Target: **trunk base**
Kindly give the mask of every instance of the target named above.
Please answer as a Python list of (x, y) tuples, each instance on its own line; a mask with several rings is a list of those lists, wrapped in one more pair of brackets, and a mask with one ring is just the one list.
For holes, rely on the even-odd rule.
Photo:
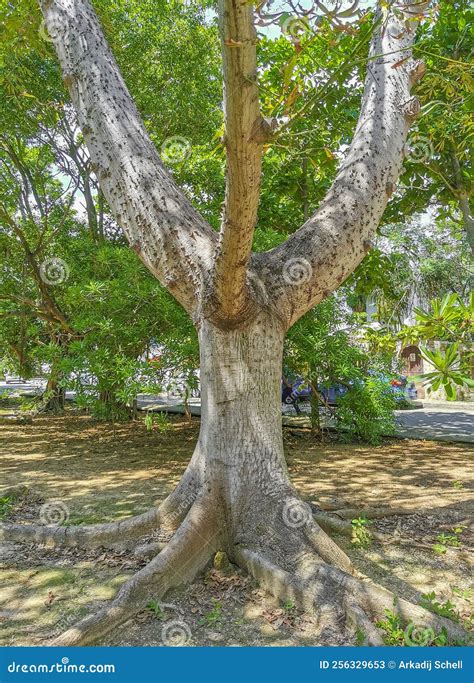
[[(142, 610), (151, 599), (161, 599), (170, 588), (188, 582), (206, 566), (216, 552), (222, 550), (238, 565), (251, 573), (264, 588), (281, 600), (291, 600), (297, 606), (319, 615), (323, 621), (339, 631), (343, 620), (357, 635), (358, 643), (370, 645), (383, 645), (382, 635), (375, 624), (389, 610), (399, 614), (407, 626), (406, 632), (427, 641), (406, 644), (428, 644), (444, 629), (452, 641), (466, 640), (468, 634), (457, 624), (396, 596), (385, 588), (358, 574), (347, 556), (314, 521), (309, 506), (295, 496), (272, 501), (272, 509), (280, 511), (267, 519), (253, 520), (251, 528), (242, 529), (238, 539), (246, 538), (245, 546), (229, 532), (228, 516), (219, 490), (209, 485), (197, 488), (187, 472), (175, 491), (160, 507), (137, 517), (117, 523), (87, 527), (33, 527), (25, 525), (0, 524), (0, 538), (13, 541), (108, 547), (133, 543), (140, 555), (153, 558), (124, 584), (113, 601), (97, 613), (87, 617), (59, 636), (44, 644), (56, 646), (90, 645)], [(140, 537), (159, 534), (171, 536), (167, 543), (140, 544)], [(264, 536), (258, 529), (263, 525), (266, 530)]]

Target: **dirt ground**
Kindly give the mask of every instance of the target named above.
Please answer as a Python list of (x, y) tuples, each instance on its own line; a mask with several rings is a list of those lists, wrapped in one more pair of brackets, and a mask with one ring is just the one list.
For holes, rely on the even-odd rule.
[[(336, 539), (347, 551), (358, 569), (402, 596), (419, 603), (422, 593), (435, 592), (438, 602), (450, 601), (463, 620), (471, 613), (474, 589), (469, 583), (472, 570), (472, 447), (445, 443), (391, 440), (378, 447), (354, 444), (316, 443), (306, 433), (285, 429), (285, 444), (289, 469), (294, 484), (305, 499), (328, 510), (363, 509), (380, 506), (406, 513), (373, 520), (370, 530), (398, 534), (412, 541), (407, 545), (371, 543), (365, 548), (358, 548), (345, 536)], [(176, 418), (169, 432), (147, 432), (143, 424), (99, 425), (83, 415), (63, 418), (41, 417), (29, 425), (0, 425), (0, 490), (24, 484), (29, 492), (12, 504), (0, 500), (0, 518), (38, 524), (40, 509), (46, 503), (58, 506), (66, 524), (86, 524), (109, 521), (137, 514), (164, 499), (177, 482), (192, 453), (199, 425)], [(225, 572), (211, 566), (190, 585), (173, 590), (161, 604), (157, 601), (98, 645), (205, 645), (254, 646), (355, 645), (357, 636), (341, 623), (337, 630), (296, 609), (291, 603), (282, 605), (256, 586), (250, 578), (233, 567)], [(124, 552), (47, 549), (29, 545), (4, 543), (0, 555), (0, 645), (38, 645), (109, 600), (126, 578), (144, 564), (142, 560)], [(433, 549), (439, 535), (452, 536), (456, 527), (459, 545), (437, 553)]]

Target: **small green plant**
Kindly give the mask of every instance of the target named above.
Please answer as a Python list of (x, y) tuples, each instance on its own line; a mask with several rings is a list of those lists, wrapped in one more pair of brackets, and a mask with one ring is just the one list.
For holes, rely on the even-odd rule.
[(373, 522), (364, 517), (359, 517), (351, 521), (352, 527), (352, 544), (357, 547), (362, 548), (368, 548), (372, 541), (372, 535), (367, 527), (373, 524)]
[(365, 633), (362, 629), (358, 628), (357, 627), (356, 634), (356, 645), (359, 646), (363, 646), (366, 638), (366, 634)]
[(222, 604), (219, 602), (213, 599), (213, 608), (208, 613), (207, 612), (199, 622), (201, 624), (208, 625), (212, 625), (217, 623), (221, 620), (222, 616)]
[(165, 618), (165, 614), (161, 607), (160, 603), (153, 599), (149, 601), (147, 605), (147, 609), (152, 612), (154, 617), (160, 620), (166, 619)]
[(465, 600), (470, 601), (473, 596), (474, 592), (474, 589), (466, 588), (468, 589), (463, 589), (456, 586), (452, 586), (452, 593), (460, 597)]
[(452, 483), (453, 488), (460, 490), (464, 488), (463, 482), (461, 480), (457, 480)]
[(0, 519), (3, 519), (7, 517), (10, 513), (13, 508), (12, 498), (6, 496), (1, 498), (0, 499)]
[(160, 433), (166, 433), (172, 428), (172, 424), (168, 417), (166, 413), (153, 413), (148, 411), (145, 416), (144, 421), (147, 431), (152, 431), (155, 425)]
[(390, 386), (386, 382), (374, 377), (365, 377), (363, 381), (354, 382), (346, 393), (339, 398), (336, 416), (338, 425), (346, 431), (346, 435), (351, 439), (357, 439), (375, 445), (380, 444), (384, 435), (392, 434), (395, 429), (395, 423), (394, 410), (397, 406)]
[(432, 629), (417, 625), (411, 621), (404, 625), (400, 616), (396, 614), (393, 610), (385, 609), (386, 618), (375, 623), (377, 627), (384, 631), (383, 640), (386, 645), (395, 646), (444, 646), (454, 644), (449, 642), (447, 630), (444, 626), (438, 634)]
[(435, 592), (430, 592), (422, 595), (420, 603), (423, 607), (434, 613), (452, 620), (452, 621), (459, 622), (460, 618), (459, 614), (456, 610), (454, 604), (449, 601), (449, 600), (443, 603), (436, 600), (436, 596)]
[(293, 611), (296, 607), (295, 603), (294, 602), (290, 600), (286, 600), (283, 604), (282, 606), (285, 611), (285, 612), (289, 613)]
[(452, 529), (452, 533), (449, 534), (441, 533), (436, 537), (436, 542), (433, 546), (433, 551), (437, 554), (443, 555), (447, 552), (448, 547), (461, 547), (461, 541), (459, 537), (465, 528), (461, 526), (457, 526)]
[(397, 646), (404, 646), (405, 633), (402, 622), (400, 617), (391, 610), (385, 609), (386, 618), (376, 622), (377, 627), (384, 631), (383, 640), (386, 645)]

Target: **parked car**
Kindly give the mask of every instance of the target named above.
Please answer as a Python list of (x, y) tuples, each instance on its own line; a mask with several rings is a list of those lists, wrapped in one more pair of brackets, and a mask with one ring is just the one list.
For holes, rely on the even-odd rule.
[(6, 373), (5, 376), (5, 382), (8, 384), (22, 384), (26, 382), (26, 380), (18, 375), (14, 375)]
[[(310, 400), (312, 391), (308, 382), (301, 377), (298, 377), (291, 382), (287, 378), (282, 377), (282, 403), (293, 405), (298, 414), (301, 412), (298, 403)], [(371, 372), (371, 374), (386, 382), (393, 394), (396, 401), (401, 403), (407, 399), (415, 400), (417, 397), (417, 391), (414, 382), (408, 382), (407, 377), (401, 375), (394, 378), (382, 375), (377, 375)], [(318, 390), (325, 403), (330, 406), (336, 406), (342, 396), (343, 396), (350, 390), (350, 384), (335, 383), (328, 385), (319, 385)]]

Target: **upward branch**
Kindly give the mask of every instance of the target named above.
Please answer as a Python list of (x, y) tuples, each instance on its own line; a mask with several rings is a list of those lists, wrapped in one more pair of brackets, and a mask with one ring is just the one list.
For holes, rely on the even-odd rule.
[(216, 256), (214, 284), (214, 297), (219, 309), (219, 315), (225, 318), (238, 317), (243, 314), (249, 301), (246, 278), (257, 214), (260, 190), (262, 145), (271, 135), (271, 124), (263, 119), (260, 112), (257, 80), (256, 44), (257, 38), (254, 24), (252, 3), (247, 0), (219, 0), (219, 20), (223, 60), (225, 130), (224, 139), (227, 160), (226, 177), (226, 190), (222, 222)]
[(211, 264), (216, 234), (193, 208), (163, 165), (156, 150), (148, 135), (127, 89), (111, 51), (106, 42), (97, 18), (88, 0), (40, 0), (46, 26), (55, 46), (62, 69), (64, 82), (68, 88), (102, 190), (117, 221), (123, 229), (131, 245), (145, 264), (183, 305), (191, 314), (195, 311), (199, 292)]
[(314, 215), (283, 244), (267, 253), (257, 255), (254, 260), (270, 301), (288, 326), (339, 286), (357, 266), (371, 247), (371, 238), (376, 230), (390, 196), (394, 191), (403, 163), (407, 133), (420, 108), (418, 100), (410, 95), (410, 88), (424, 73), (424, 65), (412, 59), (410, 49), (414, 40), (417, 18), (430, 3), (418, 0), (399, 0), (392, 3), (392, 7), (378, 12), (378, 22), (371, 45), (361, 111), (352, 143), (331, 188)]

